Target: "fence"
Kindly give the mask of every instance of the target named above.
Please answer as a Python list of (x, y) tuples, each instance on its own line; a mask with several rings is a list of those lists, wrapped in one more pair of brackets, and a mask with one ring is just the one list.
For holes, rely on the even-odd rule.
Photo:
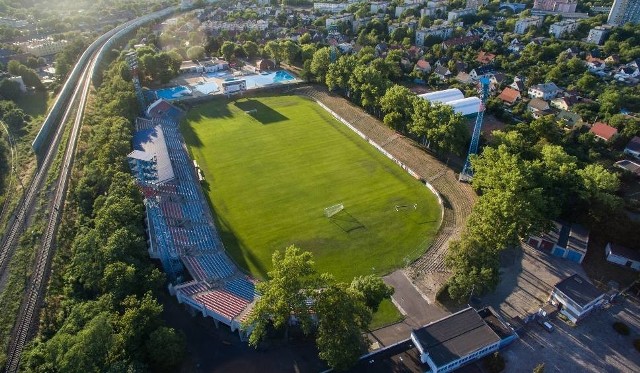
[(313, 98), (316, 103), (338, 120), (370, 144), (387, 157), (393, 161), (412, 176), (425, 184), (436, 197), (441, 208), (441, 222), (444, 214), (444, 206), (442, 198), (439, 192), (426, 180), (402, 162), (394, 157), (391, 153), (387, 152), (384, 148), (372, 140), (328, 107), (321, 102), (314, 98)]

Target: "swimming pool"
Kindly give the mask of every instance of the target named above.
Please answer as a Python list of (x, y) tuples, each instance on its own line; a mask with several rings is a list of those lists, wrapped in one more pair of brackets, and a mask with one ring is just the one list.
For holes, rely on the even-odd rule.
[(280, 70), (272, 73), (239, 77), (239, 79), (244, 79), (247, 83), (247, 89), (267, 86), (272, 84), (290, 81), (295, 79), (291, 74), (284, 70)]
[(195, 90), (204, 94), (209, 94), (220, 91), (218, 85), (214, 82), (209, 82), (205, 83), (199, 84), (194, 87), (194, 91)]
[(190, 95), (192, 94), (191, 90), (185, 86), (178, 86), (174, 87), (155, 90), (155, 92), (158, 98), (164, 99), (166, 100), (170, 100)]

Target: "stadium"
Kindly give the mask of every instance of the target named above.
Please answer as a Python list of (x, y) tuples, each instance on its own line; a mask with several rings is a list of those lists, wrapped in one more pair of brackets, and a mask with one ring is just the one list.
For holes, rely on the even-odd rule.
[(258, 295), (255, 289), (256, 279), (265, 279), (270, 267), (272, 253), (293, 244), (313, 253), (319, 271), (332, 273), (339, 281), (350, 281), (355, 275), (383, 274), (404, 266), (421, 256), (432, 241), (442, 220), (442, 204), (436, 192), (417, 179), (417, 175), (351, 126), (309, 98), (293, 95), (264, 95), (230, 99), (222, 97), (197, 106), (186, 113), (166, 101), (155, 102), (136, 123), (133, 152), (128, 156), (130, 167), (145, 198), (149, 254), (160, 261), (171, 282), (169, 290), (178, 300), (204, 316), (227, 325), (244, 337), (241, 327)]

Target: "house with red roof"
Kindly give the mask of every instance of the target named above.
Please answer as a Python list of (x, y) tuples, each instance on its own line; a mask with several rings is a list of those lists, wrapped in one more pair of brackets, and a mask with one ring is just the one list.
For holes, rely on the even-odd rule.
[(422, 72), (423, 73), (430, 73), (432, 69), (432, 68), (429, 62), (423, 59), (419, 59), (421, 60), (418, 60), (415, 66), (415, 70), (418, 70)]
[(616, 128), (612, 127), (605, 123), (601, 122), (597, 122), (592, 125), (590, 130), (596, 137), (601, 139), (605, 141), (610, 141), (618, 135), (618, 131)]
[(510, 106), (514, 104), (517, 100), (521, 98), (521, 96), (520, 92), (510, 87), (505, 87), (498, 97), (501, 100), (506, 104)]
[(496, 55), (488, 52), (480, 51), (477, 56), (476, 61), (482, 64), (487, 64), (491, 63), (495, 59)]

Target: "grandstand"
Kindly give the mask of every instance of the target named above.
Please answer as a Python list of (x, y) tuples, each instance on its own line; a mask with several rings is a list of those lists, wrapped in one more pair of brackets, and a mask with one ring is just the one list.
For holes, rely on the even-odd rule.
[[(204, 316), (213, 318), (216, 324), (220, 322), (230, 326), (232, 331), (238, 330), (242, 338), (246, 335), (239, 328), (252, 307), (256, 297), (255, 281), (240, 272), (226, 253), (201, 190), (199, 180), (193, 164), (189, 158), (181, 135), (178, 129), (178, 120), (183, 113), (166, 101), (158, 100), (145, 111), (149, 118), (137, 118), (136, 131), (133, 138), (134, 151), (129, 155), (129, 165), (143, 195), (145, 203), (149, 253), (152, 258), (159, 259), (171, 282), (169, 290), (178, 300)], [(192, 278), (185, 283), (184, 278)]]

